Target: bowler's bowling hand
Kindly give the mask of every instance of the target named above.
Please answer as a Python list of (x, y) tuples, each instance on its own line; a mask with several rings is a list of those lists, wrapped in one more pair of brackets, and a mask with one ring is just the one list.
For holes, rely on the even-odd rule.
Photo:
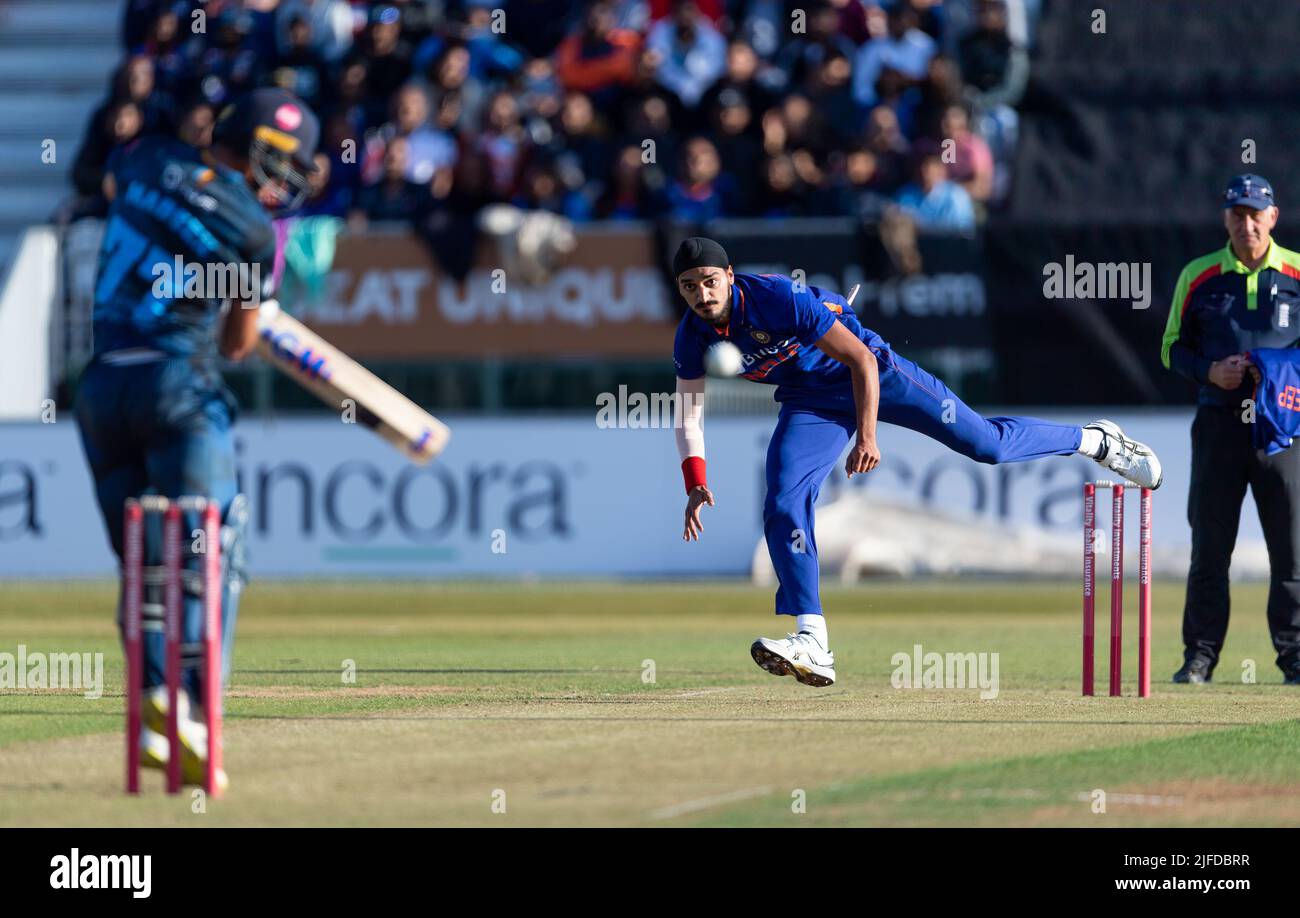
[(854, 446), (850, 451), (846, 459), (845, 468), (846, 474), (850, 478), (856, 473), (863, 473), (871, 471), (879, 464), (881, 457), (880, 451), (874, 436), (864, 436), (858, 438)]
[(714, 507), (714, 498), (708, 488), (702, 485), (697, 485), (689, 492), (688, 501), (685, 512), (685, 525), (683, 537), (684, 541), (698, 540), (703, 528), (700, 516), (701, 509), (704, 504)]
[(1230, 391), (1237, 389), (1241, 384), (1248, 365), (1248, 358), (1241, 354), (1236, 354), (1212, 363), (1208, 373), (1209, 382), (1221, 388)]

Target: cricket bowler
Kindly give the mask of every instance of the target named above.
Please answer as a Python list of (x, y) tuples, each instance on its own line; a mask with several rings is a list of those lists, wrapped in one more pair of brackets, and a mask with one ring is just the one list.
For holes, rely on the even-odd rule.
[[(222, 684), (228, 676), (239, 596), (244, 585), (248, 500), (238, 492), (232, 430), (237, 407), (219, 372), (218, 358), (243, 359), (256, 344), (258, 309), (252, 308), (268, 291), (275, 252), (274, 214), (295, 208), (306, 196), (320, 129), (315, 115), (292, 93), (271, 88), (252, 91), (226, 108), (216, 124), (211, 148), (203, 151), (171, 136), (147, 136), (125, 148), (112, 171), (111, 202), (97, 268), (93, 317), (94, 353), (79, 386), (76, 409), (82, 441), (113, 550), (122, 560), (124, 502), (142, 494), (201, 496), (218, 503), (222, 516)], [(147, 767), (167, 767), (163, 616), (160, 528), (146, 525), (143, 619), (145, 633), (141, 760)], [(186, 537), (183, 622), (184, 681), (178, 710), (185, 784), (203, 784), (208, 747), (196, 667), (202, 629), (199, 564)], [(210, 277), (237, 278), (238, 299), (211, 283)], [(234, 269), (233, 273), (194, 273), (213, 266)], [(195, 523), (188, 516), (183, 530), (188, 536)], [(222, 772), (217, 781), (223, 789), (229, 782)]]
[[(1082, 453), (1141, 488), (1159, 488), (1162, 478), (1160, 462), (1148, 447), (1127, 437), (1113, 421), (1098, 420), (1079, 428), (1028, 417), (984, 417), (967, 406), (939, 379), (897, 353), (878, 334), (864, 327), (844, 296), (779, 275), (735, 273), (722, 246), (707, 237), (691, 237), (679, 246), (672, 265), (677, 288), (689, 307), (677, 328), (674, 349), (681, 422), (674, 425), (687, 494), (683, 540), (698, 540), (702, 532), (701, 508), (715, 503), (706, 481), (705, 451), (701, 424), (706, 351), (721, 340), (735, 345), (742, 353), (744, 379), (775, 386), (780, 412), (766, 456), (765, 539), (779, 581), (774, 611), (796, 618), (793, 633), (783, 640), (760, 638), (750, 646), (754, 662), (774, 676), (792, 675), (806, 686), (832, 686), (836, 675), (819, 593), (814, 507), (821, 485), (847, 443), (853, 442), (844, 466), (847, 475), (870, 472), (881, 460), (876, 424), (881, 421), (917, 431), (974, 460), (994, 464)], [(798, 551), (792, 534), (803, 533)]]

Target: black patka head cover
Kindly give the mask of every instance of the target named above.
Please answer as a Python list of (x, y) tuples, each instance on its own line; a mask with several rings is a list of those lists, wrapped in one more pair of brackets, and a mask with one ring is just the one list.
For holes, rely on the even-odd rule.
[(673, 272), (674, 278), (680, 277), (683, 272), (694, 268), (707, 267), (716, 267), (725, 269), (731, 265), (724, 248), (714, 240), (704, 237), (689, 237), (682, 242), (675, 253), (673, 261)]

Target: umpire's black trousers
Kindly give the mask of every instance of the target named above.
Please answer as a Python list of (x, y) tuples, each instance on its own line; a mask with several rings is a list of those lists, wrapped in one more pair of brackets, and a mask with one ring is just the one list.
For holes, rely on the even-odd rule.
[(1192, 551), (1184, 611), (1183, 634), (1186, 661), (1199, 657), (1213, 666), (1218, 662), (1229, 620), (1229, 564), (1237, 536), (1242, 503), (1249, 484), (1257, 508), (1268, 551), (1271, 575), (1267, 616), (1279, 666), (1285, 670), (1300, 662), (1300, 443), (1274, 456), (1265, 456), (1252, 446), (1252, 426), (1231, 409), (1200, 405), (1192, 427), (1192, 458), (1188, 516), (1192, 531)]

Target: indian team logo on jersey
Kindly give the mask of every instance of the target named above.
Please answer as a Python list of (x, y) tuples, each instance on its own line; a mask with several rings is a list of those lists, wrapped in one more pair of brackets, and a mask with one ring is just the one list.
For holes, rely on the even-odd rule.
[(751, 329), (750, 332), (751, 337), (758, 343), (762, 345), (767, 345), (771, 340), (771, 335), (765, 331), (757, 329)]

